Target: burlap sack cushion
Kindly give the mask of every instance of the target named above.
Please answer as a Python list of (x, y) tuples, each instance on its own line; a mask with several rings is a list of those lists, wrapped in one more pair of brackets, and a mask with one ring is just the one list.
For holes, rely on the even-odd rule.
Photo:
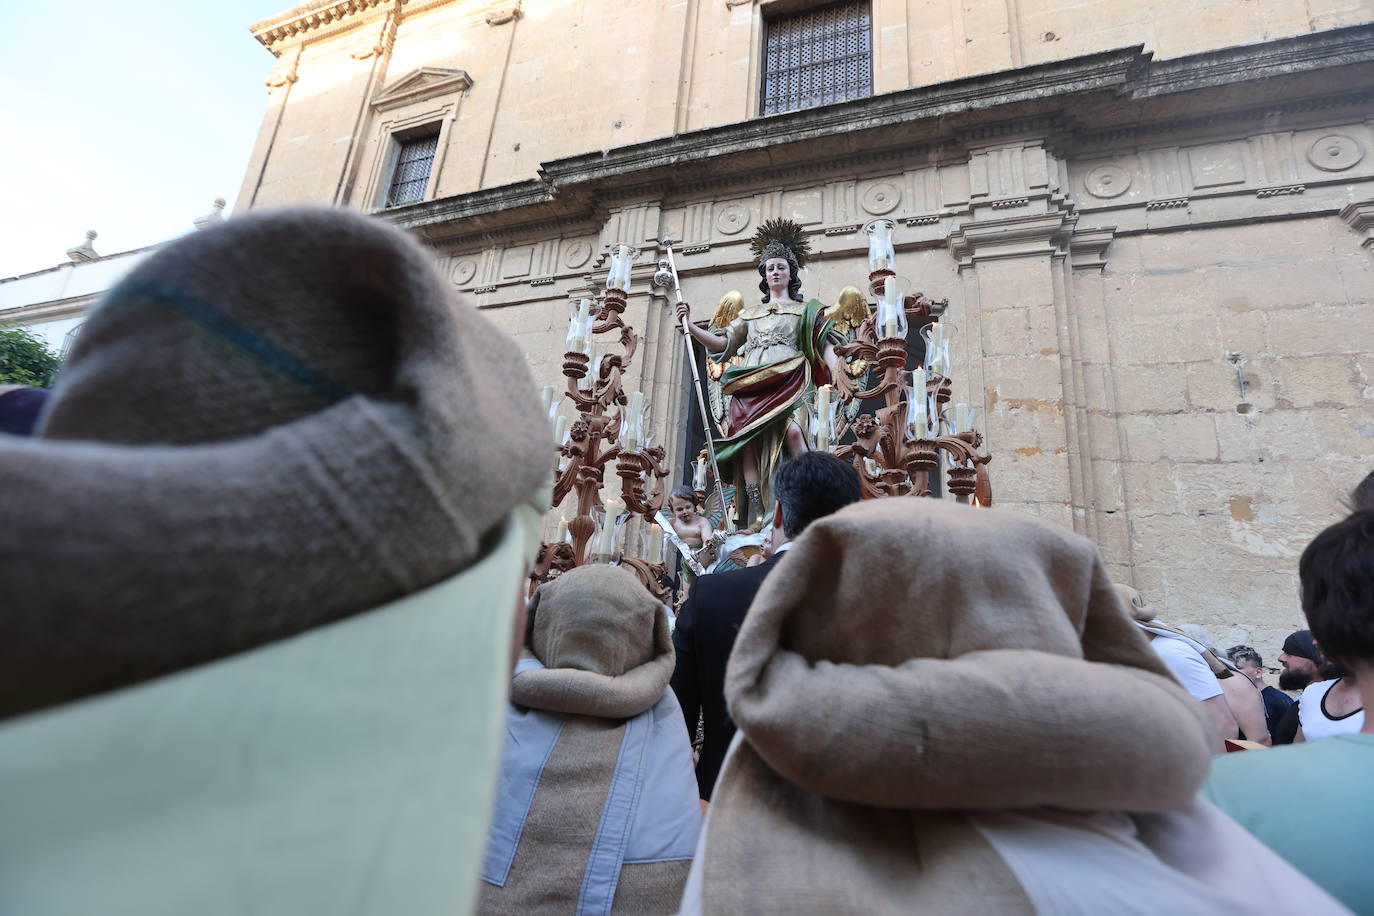
[(785, 568), (766, 580), (740, 632), (730, 661), (726, 689), (732, 715), (753, 750), (786, 780), (822, 796), (886, 808), (937, 810), (984, 810), (1046, 806), (1080, 809), (1165, 810), (1188, 802), (1208, 772), (1207, 724), (1196, 704), (1170, 677), (1122, 606), (1093, 545), (1082, 537), (1023, 515), (927, 500), (894, 499), (857, 504), (812, 525), (794, 546)]
[(593, 565), (576, 568), (539, 587), (527, 610), (526, 645), (546, 668), (524, 672), (512, 684), (512, 701), (525, 706), (570, 714), (622, 718), (638, 715), (659, 701), (671, 677), (675, 661), (666, 612), (627, 568)]
[(535, 497), (549, 478), (547, 426), (521, 349), (488, 319), (456, 298), (420, 245), (379, 220), (341, 211), (306, 209), (246, 216), (179, 240), (147, 259), (107, 295), (86, 321), (35, 440), (0, 439), (0, 578), (6, 590), (0, 635), (0, 717), (126, 684), (283, 638), (412, 593), (470, 565), (512, 508)]

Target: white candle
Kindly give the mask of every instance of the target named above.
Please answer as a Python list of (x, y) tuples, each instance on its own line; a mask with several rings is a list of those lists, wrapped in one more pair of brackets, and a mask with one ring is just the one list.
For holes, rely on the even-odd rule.
[(929, 423), (927, 412), (926, 392), (922, 391), (913, 391), (912, 402), (912, 418), (913, 434), (916, 439), (924, 439), (928, 437)]
[(900, 336), (900, 328), (898, 311), (901, 306), (897, 292), (897, 284), (894, 276), (885, 282), (882, 302), (885, 315), (883, 326), (883, 334), (885, 338), (895, 338)]
[(547, 414), (553, 401), (556, 388), (552, 385), (544, 385), (541, 391), (541, 408)]
[(556, 543), (563, 543), (567, 541), (569, 528), (567, 517), (560, 517), (558, 525)]
[(607, 290), (620, 289), (621, 258), (619, 245), (616, 245), (611, 248), (608, 274), (605, 283)]
[(571, 321), (567, 339), (568, 352), (586, 353), (590, 331), (590, 316), (591, 300), (584, 298), (579, 301), (578, 311)]
[(604, 521), (600, 535), (597, 554), (608, 557), (614, 553), (616, 534), (616, 523), (620, 509), (619, 503), (613, 499), (606, 501)]
[(819, 450), (824, 451), (828, 450), (830, 439), (831, 400), (830, 395), (832, 386), (824, 385), (817, 390), (816, 402), (817, 418), (817, 446)]
[(696, 463), (693, 484), (694, 491), (705, 491), (707, 483), (707, 460), (705, 456), (701, 456)]
[(633, 251), (629, 246), (621, 244), (612, 245), (610, 253), (610, 263), (606, 281), (606, 289), (611, 290), (617, 290), (628, 291), (633, 259)]
[(658, 524), (652, 523), (649, 529), (649, 538), (648, 555), (647, 559), (651, 562), (662, 562), (662, 557), (664, 537), (662, 528)]
[(955, 408), (955, 413), (956, 433), (963, 433), (968, 431), (969, 424), (969, 406), (967, 403), (957, 402)]
[(628, 406), (624, 414), (622, 433), (622, 440), (623, 450), (629, 452), (638, 452), (641, 446), (642, 432), (642, 421), (644, 398), (642, 392), (636, 391), (631, 393)]
[(553, 439), (555, 446), (562, 445), (567, 428), (568, 420), (567, 416), (559, 415), (555, 421), (553, 429)]

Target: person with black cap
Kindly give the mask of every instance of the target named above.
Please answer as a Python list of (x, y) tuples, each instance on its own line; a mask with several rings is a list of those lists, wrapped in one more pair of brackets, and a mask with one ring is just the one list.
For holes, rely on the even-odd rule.
[[(1282, 668), (1278, 683), (1281, 691), (1300, 692), (1313, 682), (1322, 679), (1321, 671), (1324, 661), (1310, 630), (1298, 630), (1290, 634), (1285, 640), (1278, 660)], [(1294, 743), (1299, 726), (1299, 702), (1295, 702), (1288, 709), (1275, 728), (1271, 730), (1274, 745)]]
[(1323, 658), (1310, 630), (1298, 630), (1290, 634), (1285, 640), (1278, 660), (1283, 669), (1280, 675), (1279, 684), (1280, 689), (1288, 691), (1301, 691), (1314, 681), (1320, 679), (1319, 670), (1323, 662)]

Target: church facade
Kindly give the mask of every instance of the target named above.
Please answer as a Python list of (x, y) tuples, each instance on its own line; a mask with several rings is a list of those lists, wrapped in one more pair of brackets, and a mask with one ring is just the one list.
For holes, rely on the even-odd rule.
[(1167, 621), (1208, 625), (1222, 646), (1247, 641), (1272, 658), (1287, 631), (1299, 627), (1295, 560), (1309, 538), (1340, 515), (1342, 498), (1374, 464), (1374, 16), (1364, 0), (1098, 0), (877, 0), (832, 4), (784, 0), (684, 0), (661, 4), (550, 0), (490, 4), (458, 0), (322, 0), (253, 26), (254, 34), (278, 59), (268, 81), (268, 108), (236, 210), (302, 203), (334, 204), (377, 213), (422, 238), (451, 283), (522, 342), (539, 384), (559, 383), (569, 302), (600, 288), (609, 245), (626, 243), (638, 251), (626, 319), (645, 336), (630, 382), (648, 396), (652, 430), (685, 475), (691, 407), (684, 350), (664, 291), (650, 285), (663, 238), (675, 239), (684, 292), (699, 320), (732, 288), (752, 297), (758, 283), (747, 241), (763, 220), (787, 216), (806, 227), (815, 253), (802, 292), (831, 303), (844, 285), (866, 285), (868, 223), (892, 219), (898, 272), (929, 297), (949, 300), (956, 399), (980, 406), (997, 504), (1067, 525), (1097, 541), (1116, 580), (1136, 585)]

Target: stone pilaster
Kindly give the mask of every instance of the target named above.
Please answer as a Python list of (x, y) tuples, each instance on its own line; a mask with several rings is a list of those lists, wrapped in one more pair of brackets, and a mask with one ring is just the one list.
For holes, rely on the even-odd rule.
[(948, 239), (950, 254), (958, 261), (964, 294), (951, 305), (950, 318), (959, 328), (955, 372), (957, 398), (967, 397), (986, 410), (984, 432), (993, 455), (994, 496), (998, 505), (1024, 510), (1091, 534), (1083, 508), (1089, 503), (1077, 405), (1081, 404), (1081, 380), (1074, 367), (1067, 310), (1069, 282), (1064, 264), (1077, 217), (1067, 208), (1060, 190), (1063, 167), (1039, 137), (1000, 139), (995, 146), (971, 147), (969, 156), (970, 208), (973, 216), (953, 229)]

